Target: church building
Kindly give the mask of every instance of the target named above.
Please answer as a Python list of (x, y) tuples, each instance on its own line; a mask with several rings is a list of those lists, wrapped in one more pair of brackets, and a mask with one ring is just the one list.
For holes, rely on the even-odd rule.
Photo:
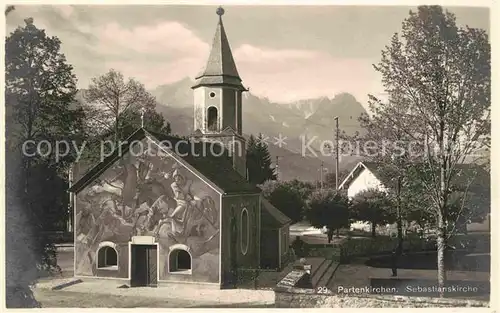
[(84, 173), (78, 173), (78, 163), (73, 168), (73, 176), (79, 178), (70, 185), (74, 215), (75, 251), (75, 276), (81, 278), (111, 278), (123, 280), (133, 286), (155, 286), (165, 283), (198, 283), (211, 284), (219, 288), (235, 285), (235, 269), (252, 269), (263, 267), (279, 269), (283, 266), (287, 252), (290, 220), (262, 197), (261, 190), (247, 181), (246, 146), (242, 131), (242, 93), (246, 91), (239, 76), (222, 22), (223, 8), (218, 8), (219, 19), (208, 62), (203, 72), (199, 74), (193, 87), (194, 101), (194, 132), (188, 140), (147, 131), (147, 124), (136, 131), (111, 155)]

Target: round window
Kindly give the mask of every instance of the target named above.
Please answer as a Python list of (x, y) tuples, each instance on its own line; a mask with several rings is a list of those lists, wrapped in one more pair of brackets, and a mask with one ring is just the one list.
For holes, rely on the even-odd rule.
[(215, 92), (210, 92), (209, 96), (211, 97), (209, 98), (214, 98), (216, 96)]

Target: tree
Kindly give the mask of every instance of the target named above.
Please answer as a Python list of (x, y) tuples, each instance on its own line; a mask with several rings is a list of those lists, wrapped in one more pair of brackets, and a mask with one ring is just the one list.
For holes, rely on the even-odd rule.
[[(167, 135), (170, 135), (172, 131), (170, 123), (166, 121), (163, 116), (154, 110), (150, 109), (144, 112), (144, 128), (149, 131), (155, 132)], [(122, 136), (120, 139), (126, 138), (139, 128), (141, 127), (141, 112), (129, 110), (123, 114), (118, 128), (119, 132)]]
[(386, 193), (375, 189), (370, 189), (357, 193), (352, 200), (351, 213), (354, 219), (371, 223), (371, 227), (372, 237), (375, 237), (376, 233), (376, 226), (391, 223), (395, 221), (395, 216), (392, 203)]
[[(38, 270), (49, 271), (57, 268), (54, 246), (43, 233), (61, 222), (60, 217), (65, 215), (67, 208), (64, 203), (66, 192), (64, 184), (51, 185), (47, 183), (47, 177), (59, 182), (65, 177), (69, 165), (75, 158), (74, 150), (64, 155), (57, 153), (58, 142), (79, 144), (83, 138), (83, 110), (72, 109), (76, 89), (76, 80), (71, 66), (66, 63), (65, 57), (60, 51), (61, 41), (56, 37), (48, 37), (46, 33), (35, 26), (32, 18), (26, 18), (26, 27), (19, 27), (6, 38), (6, 83), (5, 90), (6, 112), (6, 163), (8, 192), (6, 196), (11, 204), (6, 207), (6, 215), (10, 223), (6, 223), (7, 245), (7, 261), (8, 307), (37, 306), (28, 285), (34, 284)], [(46, 201), (50, 198), (55, 200), (49, 205)], [(19, 242), (23, 242), (24, 246), (20, 247)], [(19, 252), (26, 248), (30, 251)]]
[[(325, 174), (323, 186), (326, 188), (336, 188), (336, 173), (334, 172), (330, 172)], [(339, 182), (338, 180), (339, 185), (345, 178), (349, 173), (349, 171), (347, 170), (340, 170), (339, 173), (338, 178)]]
[[(459, 169), (449, 184), (449, 194), (448, 203), (449, 205), (446, 217), (447, 230), (448, 238), (457, 232), (465, 232), (467, 223), (473, 222), (482, 222), (486, 217), (490, 210), (490, 199), (489, 174), (482, 165), (471, 164), (458, 164), (455, 166)], [(425, 208), (432, 208), (433, 204), (433, 200), (432, 195), (427, 193), (425, 185), (419, 180), (427, 171), (427, 175), (436, 175), (439, 173), (431, 174), (424, 163), (414, 166), (407, 174), (414, 178), (408, 184), (408, 192), (403, 194), (403, 199), (407, 201), (406, 205), (409, 209), (405, 213), (405, 219), (409, 221), (415, 221), (423, 228), (437, 229), (438, 225), (438, 211)]]
[(274, 171), (271, 167), (271, 156), (268, 150), (267, 144), (264, 142), (262, 134), (260, 134), (256, 140), (253, 136), (250, 136), (248, 144), (246, 157), (247, 161), (247, 165), (249, 176), (249, 181), (255, 184), (261, 184), (268, 180), (276, 180), (276, 175)]
[(127, 111), (139, 111), (142, 107), (148, 111), (154, 110), (156, 106), (156, 99), (148, 92), (142, 84), (133, 79), (129, 79), (126, 83), (121, 73), (112, 69), (105, 74), (93, 79), (88, 89), (84, 92), (83, 96), (86, 102), (85, 109), (87, 118), (91, 121), (93, 128), (100, 130), (105, 133), (110, 132), (114, 134), (114, 141), (116, 144), (122, 135), (120, 132), (121, 119)]
[(5, 10), (5, 14), (6, 16), (11, 12), (15, 10), (15, 6), (14, 5), (10, 5), (8, 6), (7, 6)]
[(305, 199), (302, 195), (300, 190), (295, 187), (294, 183), (279, 181), (266, 181), (265, 183), (259, 186), (262, 190), (264, 195), (269, 201), (272, 204), (292, 220), (293, 224), (300, 221), (304, 218)]
[(383, 52), (381, 62), (373, 67), (380, 73), (388, 97), (385, 101), (371, 96), (371, 107), (378, 107), (374, 112), (374, 119), (381, 118), (400, 131), (412, 142), (425, 150), (417, 156), (424, 166), (415, 172), (416, 177), (430, 197), (431, 206), (437, 227), (438, 264), (438, 280), (440, 288), (444, 286), (446, 279), (444, 253), (448, 236), (448, 225), (450, 208), (451, 182), (458, 172), (457, 165), (466, 161), (473, 162), (472, 156), (481, 149), (490, 149), (490, 46), (486, 31), (467, 27), (459, 28), (456, 24), (454, 15), (438, 6), (420, 6), (416, 12), (412, 11), (407, 19), (403, 22), (401, 35), (395, 33), (390, 43)]
[[(89, 91), (83, 91), (83, 99), (81, 105), (84, 109), (87, 120), (87, 129), (89, 139), (85, 151), (81, 158), (82, 161), (91, 164), (101, 161), (100, 156), (101, 146), (105, 141), (112, 140), (115, 142), (126, 139), (135, 131), (141, 127), (141, 115), (144, 111), (144, 128), (147, 130), (164, 134), (169, 134), (172, 132), (170, 123), (166, 121), (162, 115), (155, 111), (156, 99), (146, 92), (142, 84), (132, 79), (125, 83), (122, 74), (114, 70), (110, 70), (108, 73), (100, 77), (94, 78)], [(103, 105), (101, 103), (108, 103), (113, 100), (118, 104), (114, 107)], [(112, 96), (117, 99), (109, 100)]]
[[(109, 131), (102, 133), (93, 135), (86, 143), (86, 148), (80, 158), (79, 162), (85, 162), (89, 166), (101, 161), (100, 157), (101, 145), (106, 141), (114, 137), (114, 131)], [(118, 130), (119, 134), (118, 140), (125, 140), (135, 131), (141, 127), (141, 113), (136, 111), (128, 111), (120, 117)], [(171, 134), (172, 130), (169, 122), (166, 123), (162, 115), (153, 110), (147, 110), (144, 115), (144, 128), (148, 131), (169, 135)]]
[[(409, 171), (404, 178), (405, 180), (404, 188), (401, 188), (400, 198), (400, 202), (402, 210), (401, 213), (403, 221), (404, 220), (409, 224), (417, 224), (422, 236), (427, 229), (432, 229), (434, 219), (432, 215), (432, 211), (427, 208), (432, 205), (430, 198), (425, 192), (419, 183), (418, 178), (412, 178), (411, 172)], [(394, 192), (389, 192), (395, 204), (397, 200)]]
[(303, 199), (308, 199), (313, 191), (315, 190), (315, 188), (314, 183), (301, 181), (297, 179), (292, 179), (294, 180), (287, 181), (285, 184), (298, 193), (302, 198)]
[(311, 225), (317, 228), (326, 227), (328, 231), (327, 233), (328, 237), (328, 244), (332, 240), (334, 231), (337, 230), (337, 236), (339, 229), (349, 226), (349, 207), (348, 198), (334, 189), (329, 188), (329, 189), (316, 190), (311, 195), (307, 203), (306, 218), (310, 221)]
[(255, 149), (255, 147), (257, 143), (257, 142), (254, 136), (252, 135), (251, 134), (247, 143), (247, 151), (253, 149)]

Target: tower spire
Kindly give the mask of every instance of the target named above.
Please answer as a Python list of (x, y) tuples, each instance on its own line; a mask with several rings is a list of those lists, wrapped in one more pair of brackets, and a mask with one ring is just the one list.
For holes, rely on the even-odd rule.
[(213, 40), (209, 57), (206, 65), (202, 73), (196, 77), (196, 83), (193, 89), (199, 86), (216, 85), (225, 85), (235, 87), (241, 90), (246, 90), (243, 86), (236, 67), (235, 63), (222, 20), (222, 15), (224, 15), (225, 11), (222, 7), (218, 7), (216, 13), (219, 17), (219, 19)]
[(246, 90), (242, 84), (235, 63), (224, 27), (222, 17), (226, 11), (219, 6), (216, 11), (218, 18), (216, 29), (207, 63), (201, 74), (197, 75), (195, 84), (192, 88), (194, 95), (194, 138), (200, 138), (206, 141), (218, 141), (230, 151), (232, 155), (234, 169), (243, 177), (247, 177), (246, 162), (246, 147), (245, 140), (242, 134), (242, 93)]

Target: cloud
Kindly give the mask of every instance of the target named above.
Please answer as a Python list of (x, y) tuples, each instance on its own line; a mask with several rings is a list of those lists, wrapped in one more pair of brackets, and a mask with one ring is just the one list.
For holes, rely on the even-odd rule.
[(105, 61), (103, 71), (113, 68), (120, 71), (127, 77), (133, 77), (150, 88), (163, 84), (173, 83), (188, 76), (194, 76), (205, 62), (209, 51), (209, 45), (196, 36), (191, 30), (178, 22), (166, 21), (153, 25), (144, 25), (129, 29), (125, 28), (114, 22), (107, 23), (101, 27), (99, 31), (95, 33), (97, 37), (97, 43), (90, 48)]
[(234, 56), (241, 76), (245, 84), (249, 86), (253, 93), (266, 96), (272, 100), (280, 102), (287, 102), (301, 99), (325, 96), (332, 96), (340, 92), (347, 92), (351, 93), (360, 100), (366, 100), (366, 94), (376, 91), (370, 81), (369, 77), (376, 77), (371, 65), (371, 60), (363, 59), (336, 58), (323, 51), (284, 49), (278, 50), (246, 44), (234, 49)]
[[(273, 49), (268, 47), (256, 46), (248, 43), (232, 48), (237, 67), (245, 85), (251, 88), (252, 93), (266, 97), (277, 102), (287, 102), (301, 99), (327, 96), (331, 97), (340, 92), (350, 92), (362, 102), (366, 101), (366, 94), (376, 92), (374, 86), (365, 78), (374, 77), (370, 60), (356, 59), (336, 58), (325, 52), (301, 49)], [(102, 71), (92, 76), (100, 75), (111, 68), (121, 71), (126, 77), (133, 77), (152, 89), (159, 85), (172, 83), (187, 77), (193, 78), (205, 64), (209, 53), (210, 45), (199, 37), (188, 27), (176, 21), (163, 21), (152, 24), (126, 28), (114, 21), (110, 21), (93, 29), (92, 33), (97, 37), (96, 43), (91, 46), (92, 53), (102, 59)], [(83, 84), (90, 82), (81, 80)]]
[(146, 26), (141, 26), (130, 29), (126, 29), (115, 23), (109, 23), (102, 27), (99, 33), (100, 49), (109, 49), (109, 52), (116, 53), (114, 52), (122, 53), (122, 49), (129, 50), (147, 56), (164, 56), (165, 58), (186, 56), (184, 57), (199, 57), (206, 53), (208, 49), (208, 45), (200, 39), (190, 30), (180, 23), (167, 21), (158, 24)]
[(289, 49), (285, 50), (278, 50), (268, 49), (257, 47), (247, 44), (243, 44), (236, 50), (234, 52), (235, 57), (248, 60), (257, 60), (261, 63), (265, 62), (267, 63), (271, 62), (272, 63), (278, 62), (281, 64), (288, 62), (286, 61), (292, 59), (299, 60), (307, 60), (316, 57), (320, 54), (318, 52), (306, 50), (293, 50)]
[[(133, 77), (152, 89), (159, 85), (173, 83), (187, 77), (193, 78), (205, 64), (208, 57), (210, 45), (188, 26), (177, 21), (167, 20), (159, 20), (134, 26), (125, 26), (115, 17), (77, 6), (25, 6), (17, 9), (8, 18), (9, 25), (22, 25), (24, 16), (33, 16), (38, 27), (46, 29), (49, 35), (59, 37), (62, 42), (62, 49), (68, 60), (73, 66), (81, 88), (87, 88), (92, 78), (103, 74), (112, 68), (122, 72), (125, 77)], [(248, 43), (232, 47), (237, 67), (245, 85), (250, 88), (252, 93), (277, 102), (287, 102), (301, 99), (335, 95), (340, 92), (350, 92), (361, 102), (366, 101), (366, 93), (377, 93), (379, 79), (375, 74), (371, 66), (374, 60), (334, 57), (326, 52), (318, 50), (300, 49), (277, 49)]]
[(63, 18), (68, 19), (73, 15), (74, 11), (74, 7), (70, 5), (59, 5), (51, 7), (60, 14)]

